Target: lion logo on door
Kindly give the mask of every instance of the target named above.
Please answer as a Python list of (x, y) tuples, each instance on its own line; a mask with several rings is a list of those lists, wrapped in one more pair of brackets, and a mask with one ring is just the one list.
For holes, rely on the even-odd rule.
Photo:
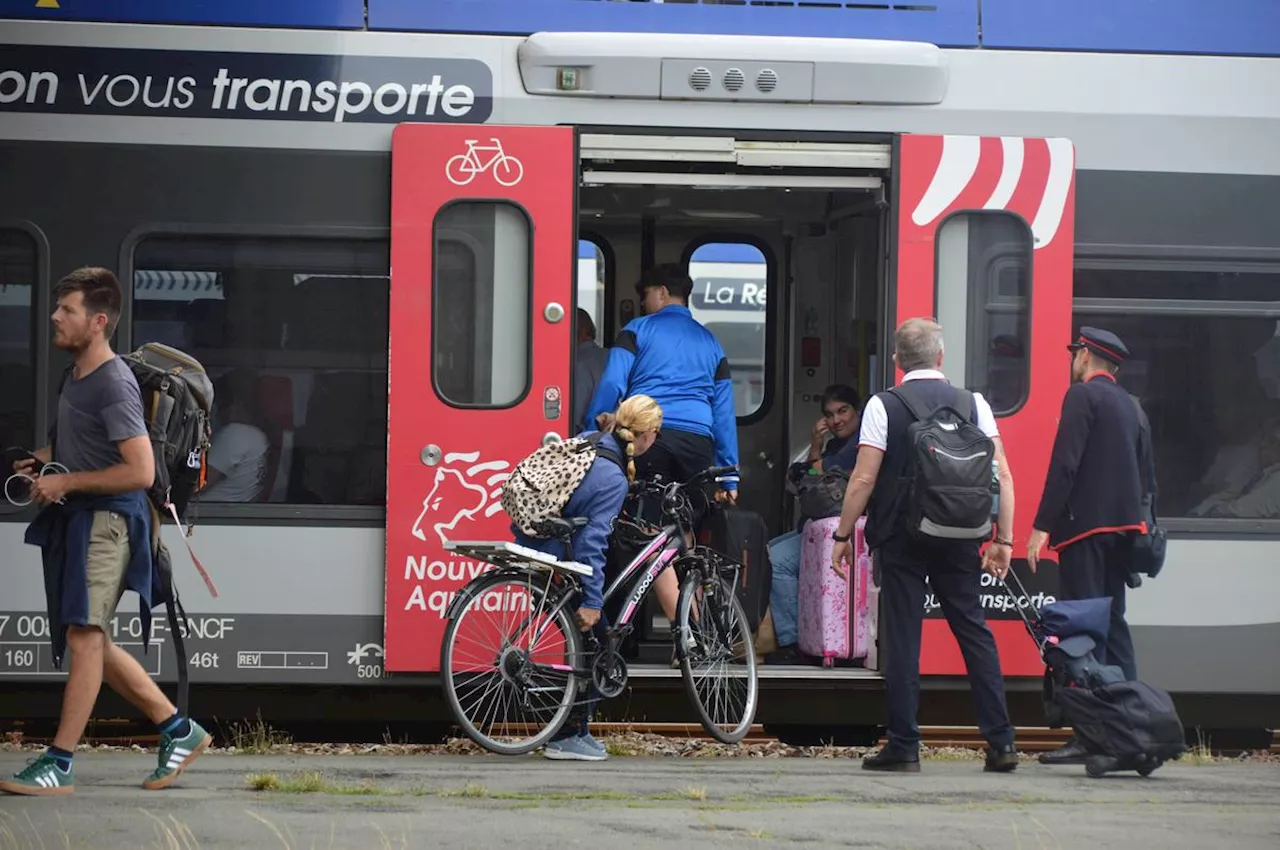
[(453, 532), (460, 523), (476, 519), (478, 515), (490, 517), (503, 510), (500, 502), (502, 485), (510, 475), (510, 462), (500, 460), (480, 462), (480, 451), (465, 453), (450, 453), (445, 456), (443, 462), (435, 471), (432, 488), (423, 501), (422, 509), (412, 528), (412, 535), (423, 542), (428, 540), (426, 526), (430, 525), (443, 546), (449, 541), (448, 533)]

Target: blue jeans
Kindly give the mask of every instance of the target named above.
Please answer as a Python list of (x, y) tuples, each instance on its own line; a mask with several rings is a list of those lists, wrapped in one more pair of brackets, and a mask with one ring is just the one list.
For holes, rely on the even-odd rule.
[(800, 532), (789, 532), (769, 541), (768, 547), (772, 571), (770, 606), (777, 643), (781, 647), (797, 644), (798, 637), (798, 581), (803, 539)]

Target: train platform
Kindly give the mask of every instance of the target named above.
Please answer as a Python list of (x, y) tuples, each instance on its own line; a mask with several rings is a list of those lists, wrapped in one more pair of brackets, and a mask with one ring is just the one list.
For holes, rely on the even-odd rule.
[[(145, 793), (138, 784), (155, 763), (152, 753), (87, 751), (76, 756), (77, 786), (74, 796), (53, 798), (0, 797), (0, 848), (245, 848), (549, 848), (623, 846), (630, 848), (778, 846), (798, 841), (809, 847), (1050, 848), (1274, 848), (1280, 841), (1280, 763), (1191, 757), (1165, 766), (1147, 780), (1128, 773), (1089, 780), (1081, 767), (1048, 768), (1027, 760), (1011, 775), (985, 774), (973, 754), (947, 753), (925, 758), (920, 774), (872, 774), (860, 770), (854, 752), (832, 749), (801, 758), (686, 758), (619, 755), (595, 764), (551, 762), (539, 757), (372, 755), (249, 755), (210, 751), (170, 790)], [(20, 768), (29, 752), (0, 752), (0, 772), (7, 775)]]

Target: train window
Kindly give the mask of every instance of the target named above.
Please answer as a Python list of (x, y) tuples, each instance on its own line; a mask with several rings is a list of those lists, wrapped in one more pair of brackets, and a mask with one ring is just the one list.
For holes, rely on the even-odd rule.
[(765, 401), (767, 340), (767, 285), (771, 276), (767, 257), (758, 247), (746, 243), (717, 242), (700, 244), (689, 256), (688, 268), (694, 287), (689, 307), (693, 316), (717, 337), (729, 362), (733, 383), (737, 418), (749, 417), (759, 411)]
[(948, 351), (943, 368), (951, 380), (983, 394), (998, 417), (1015, 412), (1027, 398), (1030, 379), (1030, 304), (1033, 237), (1024, 219), (1006, 213), (985, 212), (954, 214), (940, 228), (937, 239), (936, 310), (945, 331)]
[(1078, 257), (1074, 281), (1073, 331), (1083, 326), (1101, 327), (1118, 334), (1132, 353), (1117, 375), (1121, 384), (1140, 399), (1151, 423), (1157, 466), (1160, 514), (1171, 518), (1280, 519), (1280, 295), (1280, 265), (1178, 260), (1163, 264), (1142, 260)]
[(606, 259), (601, 246), (589, 239), (581, 239), (578, 244), (577, 275), (577, 306), (589, 315), (596, 329), (597, 341), (603, 337), (606, 279)]
[(156, 235), (139, 241), (133, 255), (132, 345), (156, 341), (176, 346), (199, 359), (215, 380), (214, 434), (209, 456), (210, 483), (200, 498), (206, 503), (273, 502), (336, 505), (380, 505), (385, 503), (389, 249), (387, 241), (328, 238), (280, 238)]
[(13, 229), (0, 229), (0, 446), (21, 446), (35, 448), (35, 409), (36, 403), (34, 322), (36, 282), (38, 271), (38, 248), (32, 236), (24, 231)]
[(508, 202), (470, 201), (451, 204), (440, 211), (434, 223), (434, 256), (432, 330), (432, 375), (439, 397), (454, 405), (468, 407), (506, 407), (518, 401), (530, 386), (530, 339), (532, 283), (530, 255), (531, 230), (527, 214)]

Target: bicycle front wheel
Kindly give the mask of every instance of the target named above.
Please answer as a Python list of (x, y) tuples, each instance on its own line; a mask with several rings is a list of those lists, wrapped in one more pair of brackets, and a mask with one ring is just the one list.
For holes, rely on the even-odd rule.
[(443, 690), (457, 722), (472, 740), (492, 752), (505, 755), (525, 754), (545, 744), (560, 729), (570, 714), (581, 683), (574, 670), (582, 652), (580, 633), (571, 619), (568, 605), (557, 605), (559, 599), (532, 576), (499, 574), (479, 579), (468, 600), (448, 624), (442, 644), (441, 671)]
[(758, 685), (754, 643), (744, 608), (721, 576), (704, 574), (704, 569), (695, 568), (688, 571), (680, 591), (677, 614), (678, 628), (675, 638), (685, 687), (703, 726), (712, 737), (726, 744), (737, 743), (745, 737), (753, 722), (758, 702)]

